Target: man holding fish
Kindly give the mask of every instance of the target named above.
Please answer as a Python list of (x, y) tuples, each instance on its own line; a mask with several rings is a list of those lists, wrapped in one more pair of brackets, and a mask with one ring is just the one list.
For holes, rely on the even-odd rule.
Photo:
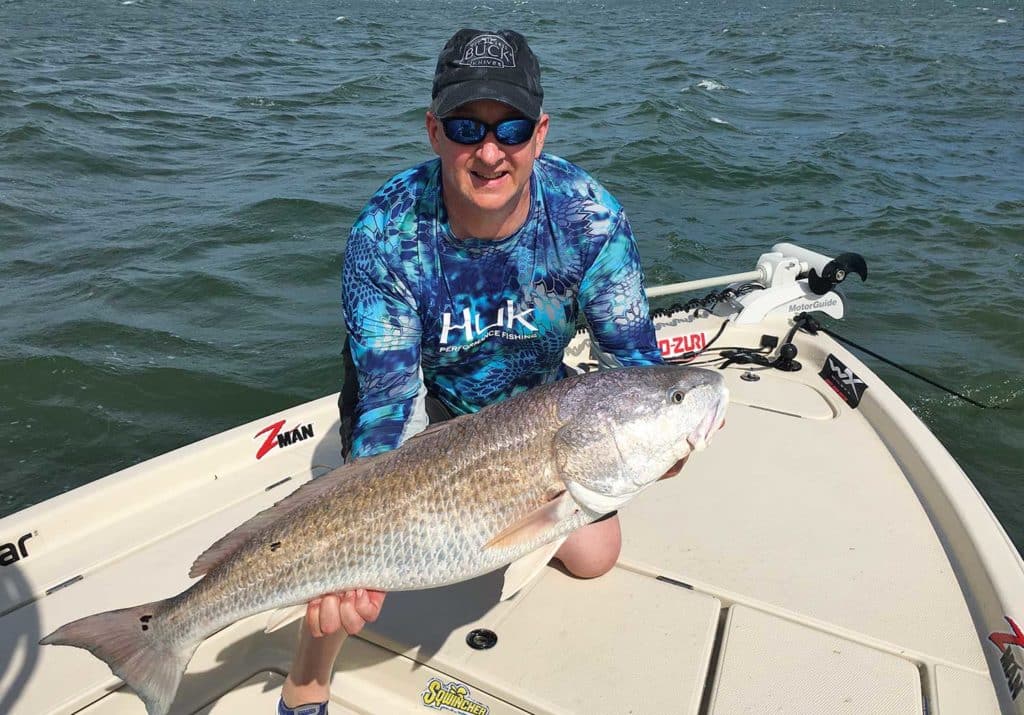
[[(662, 363), (649, 315), (635, 240), (621, 206), (603, 187), (572, 163), (542, 152), (550, 120), (543, 111), (539, 64), (522, 35), (509, 30), (493, 32), (462, 29), (447, 42), (438, 59), (425, 129), (438, 158), (394, 176), (372, 197), (352, 229), (347, 246), (343, 282), (346, 328), (346, 383), (341, 402), (343, 442), (349, 460), (389, 451), (430, 423), (475, 411), (535, 386), (566, 377), (563, 350), (575, 333), (581, 308), (606, 366), (647, 365)], [(307, 621), (279, 707), (279, 713), (325, 713), (330, 673), (343, 640), (377, 618), (385, 593), (360, 590), (326, 595), (308, 603)], [(553, 552), (571, 574), (585, 578), (602, 575), (616, 563), (622, 541), (615, 512), (576, 531)]]
[[(516, 593), (554, 556), (576, 577), (596, 577), (613, 567), (621, 547), (617, 510), (657, 480), (675, 474), (693, 450), (703, 449), (722, 422), (729, 395), (720, 372), (660, 363), (633, 236), (618, 202), (581, 170), (541, 151), (547, 130), (536, 61), (520, 34), (461, 30), (441, 52), (426, 124), (431, 143), (440, 158), (395, 176), (372, 199), (354, 226), (347, 246), (343, 285), (354, 401), (342, 400), (343, 439), (350, 462), (310, 482), (227, 533), (195, 558), (188, 575), (197, 580), (175, 596), (75, 618), (40, 640), (40, 644), (79, 647), (104, 661), (144, 702), (148, 715), (168, 715), (187, 666), (205, 638), (252, 614), (307, 604), (306, 624), (277, 709), (285, 715), (326, 714), (330, 675), (342, 641), (378, 616), (386, 591), (427, 589), (467, 580), (506, 566), (502, 599)], [(561, 362), (582, 310), (599, 351), (599, 361), (620, 368), (576, 375)]]

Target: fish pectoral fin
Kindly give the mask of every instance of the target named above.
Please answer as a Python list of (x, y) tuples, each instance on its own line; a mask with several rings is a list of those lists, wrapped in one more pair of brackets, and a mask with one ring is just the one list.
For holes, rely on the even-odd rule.
[(307, 603), (298, 605), (281, 608), (271, 612), (268, 618), (264, 633), (268, 634), (277, 630), (291, 622), (296, 618), (304, 616), (307, 608)]
[(574, 501), (585, 511), (596, 517), (610, 513), (618, 509), (634, 497), (637, 492), (633, 492), (617, 496), (604, 494), (590, 489), (576, 482), (568, 481), (567, 486), (568, 491)]
[(504, 574), (504, 581), (500, 600), (504, 601), (510, 598), (520, 591), (539, 576), (542, 571), (568, 537), (565, 536), (545, 545), (510, 564)]
[(494, 536), (484, 545), (484, 549), (512, 547), (521, 544), (542, 539), (544, 533), (551, 530), (563, 519), (577, 509), (576, 505), (566, 493), (562, 492), (554, 498), (516, 522), (510, 525)]

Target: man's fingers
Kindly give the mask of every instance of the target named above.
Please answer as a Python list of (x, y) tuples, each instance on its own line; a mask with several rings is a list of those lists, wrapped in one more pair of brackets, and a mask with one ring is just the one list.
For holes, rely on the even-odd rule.
[(369, 623), (375, 622), (379, 616), (386, 593), (381, 591), (367, 590), (366, 589), (363, 602), (358, 611), (365, 621)]
[(376, 605), (371, 599), (368, 591), (361, 589), (356, 592), (355, 604), (355, 612), (366, 622), (374, 622), (379, 614), (379, 605)]
[(340, 613), (340, 602), (338, 594), (328, 594), (323, 596), (319, 614), (319, 627), (323, 635), (331, 635), (337, 632), (342, 626), (342, 619)]
[(323, 632), (320, 628), (320, 614), (322, 599), (318, 598), (311, 601), (307, 604), (307, 608), (306, 621), (311, 635), (315, 638), (319, 638), (323, 636)]
[(345, 630), (350, 635), (354, 635), (360, 632), (366, 623), (356, 610), (356, 592), (350, 591), (344, 594), (340, 610), (341, 623)]
[(367, 622), (374, 622), (378, 617), (387, 592), (359, 589), (354, 591), (348, 591), (325, 595), (311, 600), (307, 605), (306, 618), (311, 635), (315, 638), (331, 635), (343, 628), (350, 636), (359, 633)]
[(686, 455), (688, 456), (678, 461), (664, 474), (658, 479), (661, 480), (667, 479), (676, 476), (680, 471), (687, 461), (690, 455)]

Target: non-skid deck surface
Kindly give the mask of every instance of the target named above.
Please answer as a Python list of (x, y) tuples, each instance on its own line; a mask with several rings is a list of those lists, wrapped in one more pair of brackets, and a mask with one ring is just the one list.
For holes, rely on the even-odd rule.
[[(975, 631), (954, 573), (922, 506), (890, 455), (861, 416), (839, 402), (836, 417), (828, 420), (787, 417), (758, 408), (756, 390), (761, 383), (740, 383), (730, 369), (730, 389), (737, 393), (724, 430), (716, 436), (713, 448), (695, 455), (677, 478), (657, 484), (623, 510), (624, 547), (621, 562), (629, 567), (692, 583), (726, 598), (826, 627), (875, 644), (978, 671), (986, 668)], [(821, 400), (833, 399), (822, 391)]]

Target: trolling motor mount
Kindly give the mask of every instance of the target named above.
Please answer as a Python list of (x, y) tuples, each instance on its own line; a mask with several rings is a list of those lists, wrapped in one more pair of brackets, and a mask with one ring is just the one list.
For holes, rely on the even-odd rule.
[(867, 267), (865, 259), (858, 253), (847, 252), (831, 258), (789, 243), (780, 243), (773, 246), (772, 250), (797, 259), (806, 267), (808, 287), (817, 295), (824, 295), (846, 279), (850, 273), (856, 273), (863, 281), (867, 281)]

